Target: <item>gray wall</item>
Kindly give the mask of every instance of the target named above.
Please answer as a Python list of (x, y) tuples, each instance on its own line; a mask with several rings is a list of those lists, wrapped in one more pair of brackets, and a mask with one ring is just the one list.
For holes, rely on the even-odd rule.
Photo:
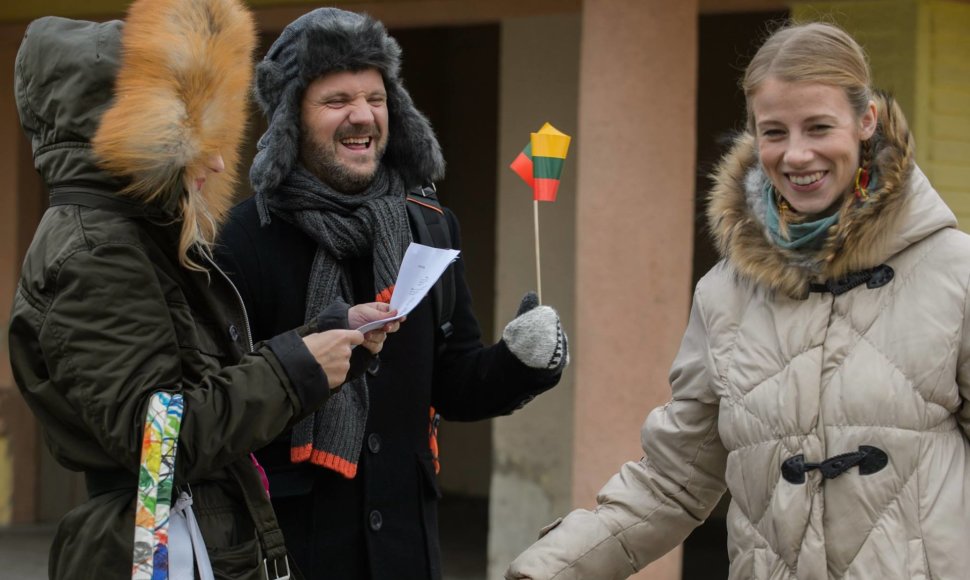
[[(580, 16), (576, 14), (505, 20), (502, 27), (499, 119), (498, 190), (496, 260), (495, 328), (502, 329), (524, 293), (536, 287), (532, 191), (507, 167), (528, 141), (529, 135), (547, 121), (574, 138), (563, 173), (557, 202), (539, 204), (540, 219), (543, 301), (558, 309), (567, 333), (573, 328), (575, 253), (576, 166), (579, 154), (577, 130)], [(539, 529), (570, 508), (573, 417), (573, 372), (568, 369), (560, 384), (514, 415), (493, 420), (493, 470), (491, 479), (488, 578), (500, 578), (511, 559), (535, 540)]]

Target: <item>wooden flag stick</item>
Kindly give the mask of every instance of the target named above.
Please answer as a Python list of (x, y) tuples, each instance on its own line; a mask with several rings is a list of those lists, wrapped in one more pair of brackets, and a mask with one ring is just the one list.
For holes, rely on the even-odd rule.
[(539, 304), (542, 304), (541, 270), (540, 265), (540, 252), (539, 227), (538, 200), (534, 200), (534, 220), (535, 240), (536, 262), (537, 284), (537, 293)]

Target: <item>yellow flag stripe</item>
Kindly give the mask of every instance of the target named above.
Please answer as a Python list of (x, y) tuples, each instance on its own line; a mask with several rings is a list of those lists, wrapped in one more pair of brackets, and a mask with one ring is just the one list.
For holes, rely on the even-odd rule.
[(545, 157), (564, 159), (566, 158), (571, 138), (565, 134), (543, 133), (531, 133), (532, 156)]

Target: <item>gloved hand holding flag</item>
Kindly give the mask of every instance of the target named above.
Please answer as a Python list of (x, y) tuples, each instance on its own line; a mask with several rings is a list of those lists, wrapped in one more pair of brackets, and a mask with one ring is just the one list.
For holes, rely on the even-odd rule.
[(530, 141), (509, 167), (524, 180), (523, 181), (533, 189), (534, 201), (534, 217), (536, 252), (537, 288), (538, 299), (541, 304), (541, 279), (538, 210), (538, 201), (555, 201), (565, 160), (571, 137), (559, 131), (547, 121), (537, 133), (531, 133)]

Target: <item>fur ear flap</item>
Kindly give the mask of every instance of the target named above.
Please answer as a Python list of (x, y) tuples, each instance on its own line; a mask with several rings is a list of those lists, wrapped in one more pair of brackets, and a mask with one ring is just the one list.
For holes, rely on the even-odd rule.
[(255, 84), (263, 89), (253, 92), (259, 106), (264, 110), (268, 110), (282, 99), (282, 92), (285, 87), (285, 72), (282, 65), (272, 60), (264, 60), (256, 67)]
[(386, 164), (397, 169), (408, 188), (418, 187), (443, 178), (445, 171), (445, 161), (438, 141), (429, 120), (416, 109), (408, 93), (397, 84), (388, 86), (389, 120), (389, 141), (385, 157)]

